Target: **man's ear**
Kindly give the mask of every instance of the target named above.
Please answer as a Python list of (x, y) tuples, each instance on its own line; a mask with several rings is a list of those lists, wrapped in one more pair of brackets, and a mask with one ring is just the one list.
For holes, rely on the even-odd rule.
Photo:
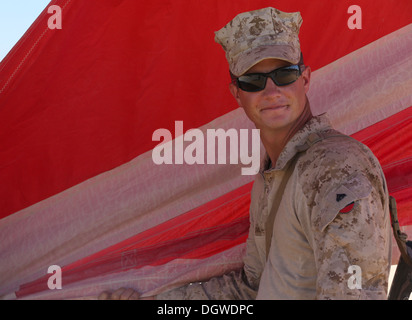
[(229, 89), (231, 93), (236, 100), (240, 108), (241, 106), (242, 108), (241, 98), (240, 100), (239, 91), (240, 91), (236, 84), (235, 85), (232, 81), (229, 85)]
[(305, 93), (308, 93), (310, 85), (311, 73), (311, 68), (308, 66), (306, 66), (304, 71), (302, 73), (302, 78), (304, 82), (303, 84), (305, 89)]

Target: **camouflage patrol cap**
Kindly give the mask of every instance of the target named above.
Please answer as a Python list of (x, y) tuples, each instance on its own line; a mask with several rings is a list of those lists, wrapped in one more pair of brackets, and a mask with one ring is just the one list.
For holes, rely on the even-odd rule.
[(299, 63), (301, 53), (298, 33), (303, 20), (299, 12), (291, 13), (286, 13), (270, 7), (263, 9), (242, 13), (238, 15), (224, 27), (215, 33), (215, 41), (221, 45), (225, 51), (230, 70), (235, 76), (239, 76), (243, 74), (255, 64), (267, 58), (274, 58), (287, 61), (293, 64)]

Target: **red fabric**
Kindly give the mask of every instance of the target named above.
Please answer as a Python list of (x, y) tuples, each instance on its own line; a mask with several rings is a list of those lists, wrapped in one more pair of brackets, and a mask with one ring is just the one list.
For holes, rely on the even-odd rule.
[[(0, 181), (0, 218), (31, 205), (96, 175), (116, 167), (153, 148), (157, 144), (150, 137), (157, 128), (167, 128), (173, 132), (174, 121), (183, 119), (186, 129), (200, 126), (237, 107), (227, 89), (228, 77), (227, 66), (222, 49), (213, 41), (214, 33), (239, 12), (274, 5), (272, 1), (223, 1), (211, 0), (198, 2), (186, 0), (168, 1), (101, 0), (79, 1), (57, 0), (50, 2), (63, 8), (63, 30), (49, 30), (46, 23), (50, 15), (45, 11), (0, 65)], [(318, 0), (317, 2), (280, 0), (275, 6), (284, 11), (301, 11), (304, 21), (301, 31), (302, 46), (306, 62), (315, 70), (411, 22), (412, 3), (408, 0), (394, 2), (361, 0), (356, 3), (362, 8), (363, 30), (349, 30), (347, 25), (349, 1)]]
[(411, 196), (412, 192), (412, 107), (410, 107), (384, 120), (353, 135), (354, 138), (364, 143), (372, 150), (379, 160), (385, 173), (390, 194), (394, 196), (397, 201), (398, 209), (399, 221), (401, 225), (408, 225), (412, 224), (412, 200)]
[[(144, 266), (164, 264), (175, 259), (203, 259), (245, 242), (248, 234), (249, 226), (249, 213), (250, 193), (252, 184), (248, 184), (209, 203), (177, 217), (106, 249), (67, 266), (62, 269), (65, 285), (86, 279), (91, 276), (96, 277), (113, 272), (122, 272), (134, 268), (140, 268)], [(50, 275), (46, 275), (32, 282), (22, 285), (16, 295), (19, 298), (48, 289), (47, 282)]]

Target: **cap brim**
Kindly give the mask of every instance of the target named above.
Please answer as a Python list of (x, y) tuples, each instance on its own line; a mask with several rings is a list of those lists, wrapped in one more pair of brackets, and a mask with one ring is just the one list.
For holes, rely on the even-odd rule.
[(250, 50), (244, 52), (239, 55), (236, 60), (231, 67), (231, 72), (237, 77), (241, 76), (246, 72), (252, 67), (258, 63), (266, 59), (277, 59), (289, 62), (292, 64), (298, 64), (300, 60), (300, 53), (294, 47), (284, 44), (286, 45), (270, 45), (257, 47)]

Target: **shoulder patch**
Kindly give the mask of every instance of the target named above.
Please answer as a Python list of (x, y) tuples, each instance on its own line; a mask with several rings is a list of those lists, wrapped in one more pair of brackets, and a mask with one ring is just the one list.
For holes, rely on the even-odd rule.
[(331, 188), (327, 195), (322, 200), (318, 227), (322, 231), (332, 222), (339, 213), (347, 214), (353, 210), (357, 202), (355, 201), (368, 197), (372, 190), (372, 186), (368, 180), (362, 174), (356, 173), (348, 178), (342, 183)]
[(337, 194), (336, 197), (336, 201), (339, 202), (346, 197), (346, 194)]

